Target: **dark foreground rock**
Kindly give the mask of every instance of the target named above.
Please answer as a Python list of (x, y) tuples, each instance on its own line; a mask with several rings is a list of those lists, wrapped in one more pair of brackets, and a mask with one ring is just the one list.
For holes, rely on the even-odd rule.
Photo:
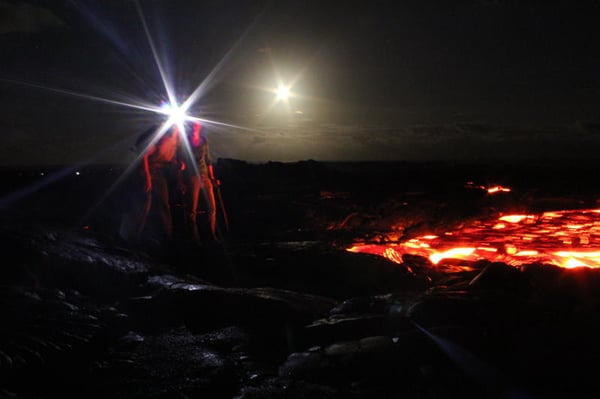
[[(550, 207), (540, 193), (528, 204), (523, 195), (495, 201), (471, 191), (450, 191), (465, 181), (453, 171), (426, 166), (425, 171), (404, 164), (393, 176), (358, 164), (358, 175), (310, 162), (299, 165), (271, 164), (256, 167), (228, 160), (219, 165), (232, 228), (219, 243), (192, 245), (184, 240), (171, 247), (131, 248), (114, 237), (119, 197), (104, 204), (104, 212), (83, 217), (98, 197), (99, 176), (87, 182), (69, 182), (35, 200), (24, 200), (1, 216), (0, 242), (3, 259), (0, 280), (0, 397), (17, 398), (303, 398), (597, 398), (596, 363), (600, 353), (600, 272), (586, 269), (570, 270), (536, 264), (515, 268), (502, 263), (477, 262), (462, 270), (458, 265), (435, 265), (419, 256), (404, 256), (400, 265), (376, 256), (346, 252), (345, 248), (356, 237), (377, 241), (390, 232), (405, 238), (462, 222), (500, 207)], [(569, 207), (581, 201), (572, 183), (568, 198), (554, 192), (552, 198), (567, 198)]]
[[(53, 397), (128, 398), (204, 397), (219, 398), (327, 398), (564, 397), (577, 394), (583, 398), (594, 389), (594, 369), (585, 365), (596, 362), (600, 322), (597, 293), (600, 289), (600, 274), (589, 270), (562, 270), (538, 264), (518, 270), (502, 264), (482, 263), (470, 273), (436, 279), (412, 274), (397, 265), (367, 257), (351, 258), (314, 244), (270, 246), (268, 258), (260, 247), (228, 248), (237, 268), (256, 272), (253, 282), (269, 277), (269, 271), (288, 267), (290, 281), (285, 281), (284, 272), (269, 281), (274, 285), (259, 287), (242, 280), (217, 284), (148, 256), (103, 242), (88, 232), (49, 228), (3, 227), (2, 242), (11, 244), (4, 251), (20, 255), (4, 264), (0, 337), (0, 386), (4, 396), (30, 398)], [(296, 280), (302, 271), (315, 271), (317, 264), (322, 273), (312, 275), (324, 280), (301, 291)], [(367, 267), (374, 281), (388, 280), (386, 284), (356, 284), (348, 276), (360, 279)], [(328, 286), (332, 296), (314, 293)], [(199, 256), (189, 248), (190, 260)], [(401, 288), (391, 291), (391, 281)]]

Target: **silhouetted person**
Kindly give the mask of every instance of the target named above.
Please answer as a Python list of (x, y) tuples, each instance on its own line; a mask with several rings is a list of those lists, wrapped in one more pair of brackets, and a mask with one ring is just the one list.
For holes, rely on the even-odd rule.
[(185, 146), (180, 147), (182, 151), (180, 154), (182, 161), (186, 164), (184, 172), (186, 191), (186, 210), (188, 214), (187, 221), (192, 238), (197, 241), (200, 240), (198, 228), (198, 218), (200, 199), (206, 208), (209, 228), (213, 239), (217, 241), (216, 226), (216, 205), (213, 182), (219, 183), (215, 178), (214, 171), (210, 155), (208, 140), (205, 134), (201, 133), (202, 127), (200, 123), (196, 122), (188, 132), (188, 139), (191, 155), (191, 159), (185, 150)]
[(144, 150), (142, 161), (134, 177), (136, 186), (131, 188), (142, 193), (139, 197), (139, 204), (134, 204), (135, 208), (121, 227), (121, 236), (125, 239), (140, 245), (146, 239), (157, 240), (159, 245), (169, 242), (173, 238), (172, 199), (172, 192), (177, 181), (178, 167), (176, 155), (180, 142), (180, 135), (175, 125), (154, 142), (150, 141), (149, 145)]

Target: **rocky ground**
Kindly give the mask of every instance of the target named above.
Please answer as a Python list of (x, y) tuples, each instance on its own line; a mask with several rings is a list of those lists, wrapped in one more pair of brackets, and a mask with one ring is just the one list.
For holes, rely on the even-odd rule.
[[(167, 248), (154, 245), (136, 249), (119, 240), (115, 232), (122, 206), (122, 189), (109, 190), (119, 171), (103, 169), (61, 178), (50, 184), (30, 170), (5, 182), (0, 240), (3, 254), (0, 311), (0, 396), (12, 398), (87, 397), (92, 398), (450, 398), (534, 398), (597, 397), (595, 377), (600, 335), (600, 273), (586, 269), (565, 270), (537, 263), (518, 269), (501, 263), (477, 262), (461, 273), (433, 266), (425, 259), (406, 256), (400, 265), (375, 256), (347, 252), (345, 248), (356, 238), (376, 240), (392, 228), (399, 237), (445, 228), (500, 209), (579, 207), (595, 204), (594, 187), (580, 184), (567, 173), (532, 185), (531, 176), (547, 176), (547, 169), (532, 169), (529, 175), (506, 174), (507, 170), (440, 165), (334, 165), (312, 162), (254, 165), (228, 159), (218, 164), (231, 230), (221, 229), (221, 242), (192, 245), (183, 238)], [(497, 180), (517, 187), (510, 195), (493, 200), (464, 186), (465, 179)]]

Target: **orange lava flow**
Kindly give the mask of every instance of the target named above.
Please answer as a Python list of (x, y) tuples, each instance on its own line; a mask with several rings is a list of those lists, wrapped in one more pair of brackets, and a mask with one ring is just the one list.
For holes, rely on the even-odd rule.
[(600, 268), (600, 209), (585, 209), (548, 212), (537, 214), (505, 215), (498, 218), (477, 221), (465, 227), (439, 235), (424, 235), (399, 243), (385, 243), (379, 244), (357, 243), (346, 250), (351, 252), (375, 254), (397, 263), (402, 263), (402, 256), (406, 254), (423, 256), (436, 265), (444, 259), (472, 261), (484, 260), (502, 262), (514, 266), (535, 263), (554, 265), (565, 268), (585, 267), (592, 268)]

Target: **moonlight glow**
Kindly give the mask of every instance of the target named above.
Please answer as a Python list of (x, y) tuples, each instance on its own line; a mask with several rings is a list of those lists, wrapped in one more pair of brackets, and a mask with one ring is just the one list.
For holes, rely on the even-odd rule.
[(290, 89), (284, 85), (279, 85), (276, 92), (277, 98), (280, 100), (285, 100), (289, 97), (290, 93)]

